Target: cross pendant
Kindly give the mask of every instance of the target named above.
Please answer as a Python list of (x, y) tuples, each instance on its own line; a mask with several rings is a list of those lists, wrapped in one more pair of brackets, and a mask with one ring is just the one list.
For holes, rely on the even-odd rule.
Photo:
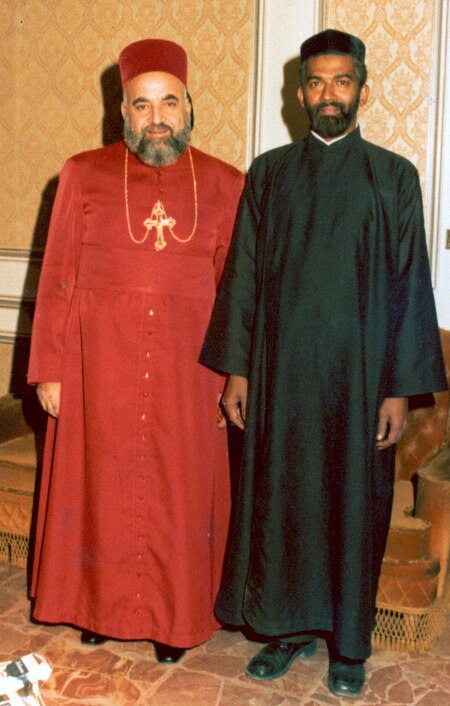
[(152, 228), (156, 228), (156, 233), (155, 250), (160, 251), (166, 247), (167, 243), (164, 237), (163, 227), (167, 227), (171, 228), (176, 224), (176, 220), (167, 216), (165, 209), (162, 203), (158, 199), (153, 208), (150, 217), (144, 221), (144, 225), (147, 229), (147, 234)]

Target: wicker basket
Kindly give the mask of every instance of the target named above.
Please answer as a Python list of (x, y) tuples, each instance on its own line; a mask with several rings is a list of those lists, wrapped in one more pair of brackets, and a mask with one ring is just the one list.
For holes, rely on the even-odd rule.
[(424, 652), (428, 650), (445, 629), (450, 602), (450, 580), (447, 580), (446, 589), (443, 596), (425, 608), (395, 608), (378, 605), (376, 613), (375, 626), (372, 635), (372, 646), (376, 648), (399, 651), (416, 652)]

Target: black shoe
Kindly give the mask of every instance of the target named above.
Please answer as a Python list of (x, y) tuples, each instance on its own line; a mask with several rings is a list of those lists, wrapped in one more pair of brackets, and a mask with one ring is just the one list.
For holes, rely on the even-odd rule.
[(163, 643), (153, 642), (154, 646), (155, 654), (156, 658), (159, 663), (177, 663), (184, 655), (186, 651), (184, 648), (173, 647)]
[(255, 655), (248, 664), (245, 673), (250, 678), (263, 681), (276, 679), (286, 673), (293, 662), (296, 658), (302, 656), (306, 658), (314, 655), (317, 649), (317, 644), (316, 640), (311, 640), (294, 643), (277, 640), (268, 644)]
[(88, 630), (82, 630), (80, 638), (81, 643), (93, 646), (101, 645), (108, 641), (108, 638), (99, 634), (92, 632)]
[(352, 698), (357, 698), (363, 692), (365, 681), (365, 671), (363, 662), (352, 663), (348, 663), (337, 660), (330, 661), (328, 676), (328, 687), (331, 692), (338, 696)]

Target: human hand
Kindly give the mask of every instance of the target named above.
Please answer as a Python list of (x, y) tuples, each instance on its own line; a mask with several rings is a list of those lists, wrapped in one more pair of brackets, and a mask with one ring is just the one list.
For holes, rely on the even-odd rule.
[(376, 438), (376, 445), (379, 450), (383, 450), (395, 444), (400, 438), (405, 427), (408, 409), (407, 398), (402, 397), (400, 398), (385, 398), (381, 406), (379, 414), (379, 420)]
[(239, 428), (243, 430), (245, 426), (246, 410), (248, 383), (248, 378), (236, 375), (230, 375), (226, 384), (221, 403), (230, 422), (234, 424)]
[(44, 382), (38, 384), (36, 392), (42, 408), (50, 415), (58, 419), (59, 413), (60, 401), (61, 383), (57, 382)]
[(221, 393), (218, 394), (217, 407), (217, 426), (220, 428), (225, 428), (227, 423), (226, 424), (226, 419), (223, 413), (221, 405), (221, 397), (222, 397)]

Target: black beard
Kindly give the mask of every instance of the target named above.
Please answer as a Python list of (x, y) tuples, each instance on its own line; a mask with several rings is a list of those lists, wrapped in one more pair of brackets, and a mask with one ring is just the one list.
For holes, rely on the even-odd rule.
[[(164, 124), (155, 125), (153, 124), (148, 126), (139, 134), (133, 131), (128, 116), (124, 120), (124, 127), (123, 132), (124, 140), (129, 149), (139, 157), (145, 164), (156, 167), (163, 166), (167, 166), (175, 162), (185, 151), (190, 142), (191, 134), (191, 128), (187, 119), (185, 122), (184, 128), (176, 133), (171, 127)], [(162, 131), (170, 130), (170, 136), (159, 139), (153, 138), (148, 138), (144, 135), (146, 131), (158, 131), (158, 129)]]
[[(359, 92), (354, 101), (346, 109), (344, 104), (334, 101), (324, 101), (314, 106), (310, 106), (305, 99), (304, 105), (309, 117), (311, 129), (324, 138), (333, 138), (344, 134), (353, 122), (355, 120), (359, 106)], [(341, 113), (334, 115), (321, 115), (319, 110), (328, 106), (337, 107)]]

